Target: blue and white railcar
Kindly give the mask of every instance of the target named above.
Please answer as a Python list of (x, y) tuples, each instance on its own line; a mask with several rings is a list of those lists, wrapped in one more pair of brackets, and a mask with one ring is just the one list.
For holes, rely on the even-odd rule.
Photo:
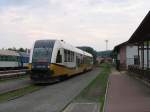
[(71, 45), (66, 43), (67, 42), (56, 40), (37, 40), (34, 44), (33, 48), (31, 49), (30, 62), (29, 64), (30, 76), (33, 81), (40, 82), (40, 83), (47, 82), (52, 79), (55, 78), (64, 78), (79, 74), (80, 73), (91, 70), (93, 66), (93, 56), (90, 54)]
[(19, 52), (20, 56), (20, 65), (21, 63), (20, 67), (23, 68), (27, 68), (29, 63), (29, 53), (23, 52)]
[(20, 66), (20, 62), (19, 59), (20, 61), (19, 57), (20, 57), (19, 53), (15, 52), (17, 51), (4, 50), (0, 50), (0, 69), (9, 68), (16, 68)]

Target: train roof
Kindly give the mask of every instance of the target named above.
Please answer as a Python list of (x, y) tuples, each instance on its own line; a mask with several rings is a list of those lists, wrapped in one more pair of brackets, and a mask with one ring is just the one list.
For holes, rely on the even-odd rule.
[(47, 41), (58, 42), (61, 46), (62, 47), (68, 50), (73, 51), (77, 53), (91, 57), (93, 57), (91, 54), (84, 51), (69, 44), (64, 41), (60, 40), (36, 40), (36, 42), (41, 42), (39, 41), (43, 42), (41, 41), (49, 42)]
[(0, 50), (0, 55), (11, 56), (19, 56), (19, 53), (15, 52), (17, 51), (5, 50)]
[(29, 53), (23, 52), (19, 52), (20, 55), (24, 57), (29, 57)]
[(64, 41), (56, 40), (57, 41), (61, 43), (62, 47), (68, 50), (74, 51), (74, 52), (85, 55), (91, 57), (93, 57), (91, 54), (84, 51), (80, 49), (69, 44)]

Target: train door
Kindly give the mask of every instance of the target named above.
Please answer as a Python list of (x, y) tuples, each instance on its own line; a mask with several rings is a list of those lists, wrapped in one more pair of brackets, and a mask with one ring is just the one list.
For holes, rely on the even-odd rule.
[(80, 64), (80, 58), (78, 53), (76, 56), (76, 68), (79, 68)]
[(62, 49), (59, 49), (57, 53), (56, 59), (56, 63), (62, 64), (63, 61), (62, 58), (63, 60), (62, 55)]

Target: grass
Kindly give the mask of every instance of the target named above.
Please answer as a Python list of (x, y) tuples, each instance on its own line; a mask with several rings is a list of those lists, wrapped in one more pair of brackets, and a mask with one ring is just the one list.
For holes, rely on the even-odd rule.
[(105, 98), (105, 96), (107, 85), (108, 77), (111, 71), (111, 66), (109, 64), (105, 63), (100, 65), (101, 70), (100, 74), (87, 86), (75, 99), (75, 102), (95, 102), (100, 103), (100, 107), (101, 107), (100, 109), (102, 112)]
[(14, 99), (25, 95), (32, 92), (36, 91), (42, 88), (41, 86), (34, 85), (31, 85), (27, 86), (23, 88), (15, 90), (10, 92), (5, 92), (7, 93), (0, 94), (0, 103)]
[(99, 98), (101, 106), (100, 111), (102, 112), (105, 100), (105, 96), (107, 87), (108, 78), (111, 71), (111, 69), (110, 65), (106, 64), (104, 64), (100, 66), (104, 69), (103, 70), (100, 76), (100, 84), (102, 89), (102, 93)]

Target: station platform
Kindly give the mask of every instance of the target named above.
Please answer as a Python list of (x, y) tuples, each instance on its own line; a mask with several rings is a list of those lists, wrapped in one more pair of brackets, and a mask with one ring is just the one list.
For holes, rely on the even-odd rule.
[(128, 75), (126, 74), (128, 73), (121, 73), (115, 70), (113, 70), (111, 76), (110, 74), (107, 94), (104, 110), (104, 112), (150, 112), (150, 87), (149, 87), (140, 81)]

